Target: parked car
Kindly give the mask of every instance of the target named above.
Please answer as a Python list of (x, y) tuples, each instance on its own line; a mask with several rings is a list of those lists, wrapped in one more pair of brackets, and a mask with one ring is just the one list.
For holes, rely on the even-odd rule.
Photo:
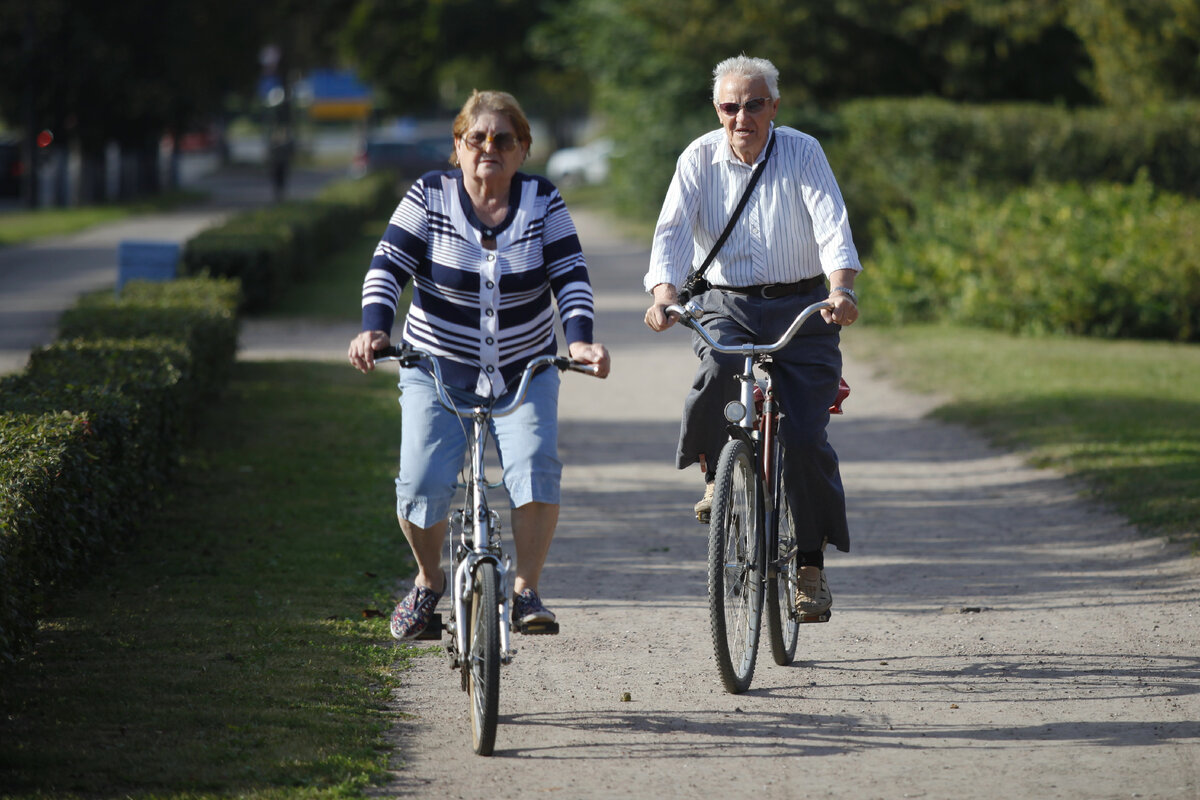
[(584, 146), (565, 148), (555, 151), (546, 162), (546, 177), (561, 188), (576, 185), (587, 185), (603, 183), (608, 177), (608, 162), (613, 150), (613, 141), (608, 139), (598, 139)]
[(403, 178), (415, 178), (429, 171), (449, 168), (449, 158), (453, 150), (453, 137), (448, 133), (440, 136), (417, 138), (395, 138), (371, 137), (366, 139), (352, 163), (351, 173), (357, 176), (388, 169)]

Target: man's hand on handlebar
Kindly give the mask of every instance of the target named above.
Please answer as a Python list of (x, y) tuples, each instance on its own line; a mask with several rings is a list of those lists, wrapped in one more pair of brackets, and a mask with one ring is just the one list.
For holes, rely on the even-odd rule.
[(571, 359), (578, 362), (595, 365), (596, 369), (595, 376), (599, 378), (605, 378), (610, 372), (610, 354), (602, 343), (588, 343), (580, 341), (569, 343), (568, 352)]
[(824, 320), (828, 323), (846, 326), (853, 324), (858, 318), (859, 314), (857, 307), (851, 299), (843, 293), (831, 293), (827, 301), (834, 307), (822, 309), (821, 314)]
[(667, 315), (665, 310), (667, 306), (678, 302), (678, 295), (675, 285), (663, 283), (655, 286), (652, 291), (654, 301), (645, 314), (644, 321), (653, 331), (660, 332), (668, 328), (677, 321), (674, 317)]
[(382, 331), (364, 331), (354, 338), (350, 344), (348, 351), (348, 357), (352, 366), (364, 373), (372, 371), (375, 367), (375, 352), (390, 346), (390, 338), (388, 334)]

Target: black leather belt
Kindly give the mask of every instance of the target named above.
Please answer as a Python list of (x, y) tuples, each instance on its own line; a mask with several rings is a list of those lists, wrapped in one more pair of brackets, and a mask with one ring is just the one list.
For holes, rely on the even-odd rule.
[(822, 274), (794, 283), (782, 283), (739, 287), (735, 286), (713, 286), (714, 289), (748, 295), (765, 299), (770, 299), (790, 295), (807, 293), (815, 290), (824, 284), (825, 278)]

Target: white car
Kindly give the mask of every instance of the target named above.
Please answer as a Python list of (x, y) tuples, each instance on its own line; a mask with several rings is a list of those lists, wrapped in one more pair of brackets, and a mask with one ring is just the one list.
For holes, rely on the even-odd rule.
[(589, 185), (603, 183), (608, 177), (608, 161), (613, 149), (613, 141), (608, 139), (598, 139), (584, 146), (565, 148), (556, 151), (549, 157), (546, 167), (546, 177), (558, 186)]

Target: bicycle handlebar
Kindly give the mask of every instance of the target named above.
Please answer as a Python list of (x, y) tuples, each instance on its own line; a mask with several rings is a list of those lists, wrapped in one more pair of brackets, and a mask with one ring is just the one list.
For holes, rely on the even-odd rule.
[(714, 340), (699, 322), (704, 313), (703, 309), (696, 300), (690, 300), (686, 307), (674, 303), (665, 308), (665, 314), (675, 316), (685, 325), (701, 336), (717, 352), (752, 356), (769, 354), (781, 349), (788, 344), (802, 325), (815, 313), (823, 309), (832, 309), (834, 305), (827, 300), (811, 304), (801, 311), (785, 332), (775, 343), (767, 345), (745, 344), (730, 346), (720, 344)]
[[(476, 411), (476, 407), (459, 406), (449, 395), (442, 378), (439, 363), (433, 354), (408, 345), (390, 346), (374, 352), (376, 362), (398, 362), (401, 368), (413, 367), (423, 359), (431, 363), (440, 405), (461, 417), (471, 417)], [(570, 370), (598, 377), (599, 366), (575, 361), (567, 357), (550, 355), (533, 358), (524, 369), (517, 389), (509, 403), (498, 409), (492, 408), (491, 417), (500, 417), (513, 413), (523, 400), (534, 372), (541, 366), (553, 366), (561, 371)]]

